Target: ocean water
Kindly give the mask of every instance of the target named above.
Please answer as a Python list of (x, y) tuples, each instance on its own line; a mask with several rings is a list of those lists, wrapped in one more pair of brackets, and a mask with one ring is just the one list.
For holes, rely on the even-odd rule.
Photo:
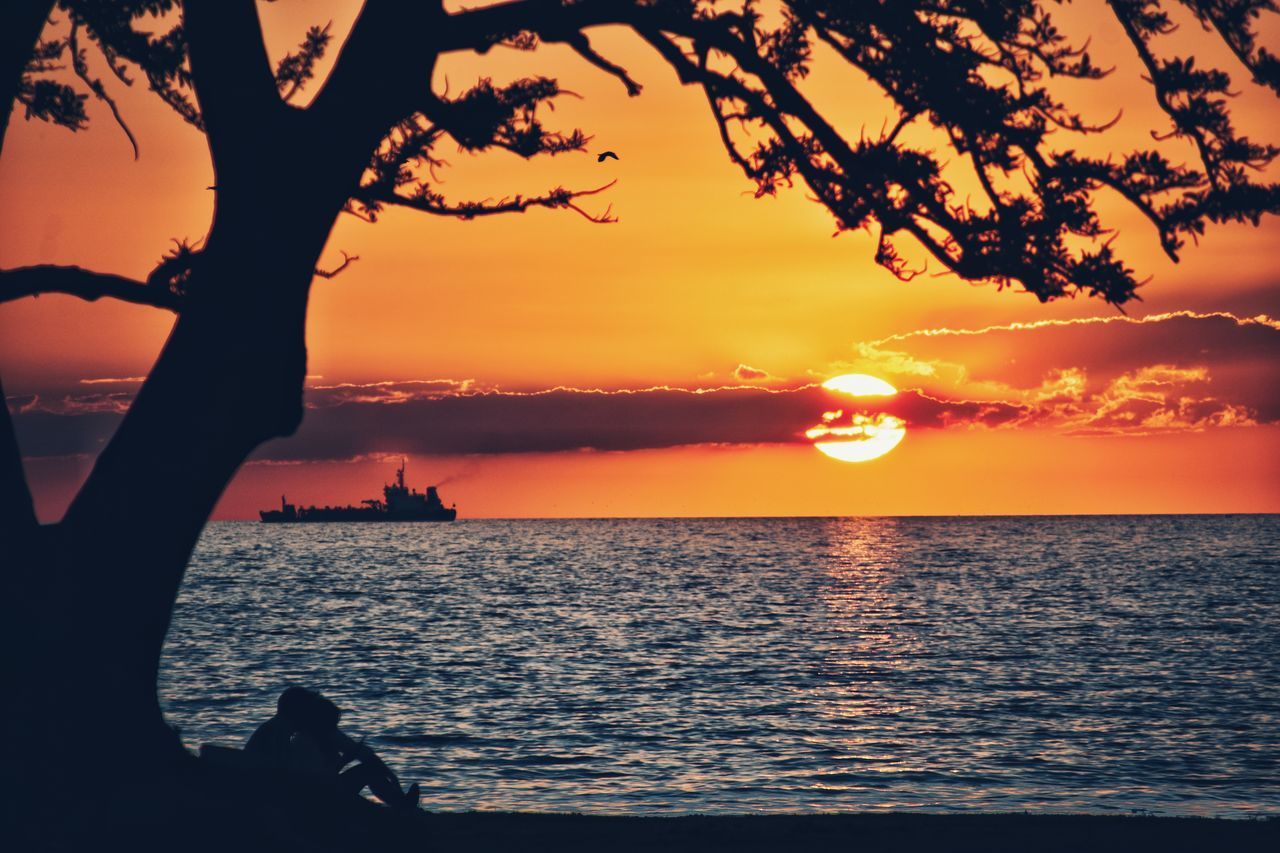
[(242, 744), (290, 683), (315, 687), (344, 707), (344, 729), (367, 738), (407, 780), (421, 781), (425, 807), (661, 814), (883, 810), (1006, 810), (1124, 812), (1244, 817), (1280, 813), (1280, 516), (508, 521), (468, 520), (449, 525), (210, 525), (197, 550), (180, 597), (163, 665), (161, 692), (168, 712), (188, 743)]

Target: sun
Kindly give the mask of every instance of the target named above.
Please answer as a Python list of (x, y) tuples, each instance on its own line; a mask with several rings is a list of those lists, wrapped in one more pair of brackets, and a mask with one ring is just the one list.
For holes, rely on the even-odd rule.
[(892, 396), (897, 393), (897, 389), (885, 380), (865, 374), (846, 374), (826, 380), (822, 387), (834, 391), (849, 394), (855, 396)]
[[(895, 448), (903, 439), (906, 433), (905, 422), (900, 418), (889, 414), (852, 410), (848, 412), (843, 408), (823, 413), (821, 423), (806, 431), (806, 436), (813, 441), (816, 448), (829, 457), (845, 462), (864, 462), (883, 456)], [(894, 396), (898, 391), (890, 384), (879, 378), (864, 374), (847, 374), (831, 378), (822, 384), (824, 388), (853, 398)]]

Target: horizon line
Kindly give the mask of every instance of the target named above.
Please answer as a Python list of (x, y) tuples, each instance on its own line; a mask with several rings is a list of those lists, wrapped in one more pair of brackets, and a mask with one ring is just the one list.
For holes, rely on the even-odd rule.
[[(888, 519), (939, 519), (1068, 518), (1182, 517), (1269, 516), (1280, 516), (1280, 510), (1243, 510), (1239, 511), (1177, 512), (1152, 512), (1002, 513), (932, 513), (833, 515), (691, 515), (650, 516), (630, 515), (604, 516), (479, 516), (461, 517), (450, 523), (473, 521), (629, 521), (685, 520), (827, 520)], [(401, 526), (425, 524), (442, 524), (443, 522), (387, 521), (367, 522), (333, 521), (329, 522), (306, 522), (306, 524), (381, 524)], [(209, 523), (246, 523), (261, 524), (261, 520), (249, 518), (211, 518)]]

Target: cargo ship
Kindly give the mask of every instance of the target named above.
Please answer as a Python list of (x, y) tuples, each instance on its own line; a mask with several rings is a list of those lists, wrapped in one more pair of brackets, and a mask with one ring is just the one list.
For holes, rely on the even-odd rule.
[(295, 507), (282, 496), (280, 510), (260, 510), (260, 518), (263, 523), (350, 522), (451, 522), (457, 518), (456, 505), (449, 507), (443, 505), (436, 486), (429, 486), (424, 494), (405, 486), (405, 466), (403, 462), (396, 472), (396, 482), (384, 486), (384, 500), (370, 499), (362, 501), (359, 506), (332, 507)]

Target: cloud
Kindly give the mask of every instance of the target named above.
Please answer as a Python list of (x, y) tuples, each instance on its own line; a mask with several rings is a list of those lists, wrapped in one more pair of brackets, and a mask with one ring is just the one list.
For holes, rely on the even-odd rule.
[[(482, 391), (426, 396), (393, 404), (361, 402), (313, 409), (295, 437), (266, 446), (260, 456), (271, 459), (335, 459), (370, 453), (493, 454), (571, 451), (575, 450), (626, 451), (702, 444), (741, 445), (803, 443), (805, 431), (819, 422), (822, 412), (856, 402), (816, 386), (772, 390), (741, 385), (704, 389), (658, 387), (634, 390), (557, 388), (533, 392)], [(909, 392), (878, 402), (870, 411), (892, 413), (916, 428), (944, 428), (969, 425), (998, 426), (1025, 416), (1024, 407), (999, 403), (940, 399), (916, 392)]]
[(382, 403), (395, 404), (424, 399), (433, 399), (443, 396), (468, 392), (476, 388), (474, 380), (434, 379), (418, 380), (393, 380), (364, 383), (310, 384), (307, 389), (306, 404), (309, 408), (320, 408), (351, 403)]
[(13, 420), (18, 441), (24, 457), (33, 458), (92, 455), (100, 451), (121, 420), (122, 415), (114, 411), (83, 411), (75, 414), (59, 413), (24, 407), (13, 412)]
[(146, 378), (145, 376), (136, 376), (134, 377), (118, 377), (92, 378), (80, 379), (79, 383), (83, 385), (110, 384), (140, 384), (144, 382)]
[(961, 377), (964, 373), (963, 365), (945, 365), (939, 361), (921, 361), (905, 351), (886, 349), (880, 341), (874, 342), (861, 342), (854, 345), (854, 349), (857, 354), (857, 360), (846, 365), (844, 369), (850, 372), (869, 372), (907, 378), (916, 377), (935, 377), (940, 375), (946, 367), (952, 369)]
[(1254, 414), (1244, 406), (1205, 396), (1187, 396), (1186, 387), (1208, 381), (1208, 371), (1203, 368), (1184, 369), (1168, 365), (1153, 365), (1116, 378), (1094, 397), (1094, 406), (1081, 412), (1069, 431), (1079, 434), (1113, 433), (1118, 432), (1145, 434), (1178, 430), (1202, 430), (1209, 427), (1257, 425)]
[(737, 381), (747, 382), (765, 380), (771, 380), (774, 378), (767, 371), (752, 367), (741, 362), (734, 370), (732, 375)]
[(19, 413), (42, 413), (58, 415), (77, 415), (93, 413), (106, 413), (123, 414), (131, 404), (134, 396), (131, 392), (118, 392), (82, 394), (67, 394), (51, 396), (33, 395), (8, 398), (10, 406)]
[(1200, 313), (1183, 311), (1132, 318), (1123, 316), (1008, 324), (977, 329), (924, 329), (857, 344), (851, 367), (886, 376), (900, 385), (946, 396), (1004, 401), (1030, 407), (1023, 424), (1051, 424), (1073, 433), (1111, 432), (1132, 434), (1278, 422), (1280, 418), (1280, 322), (1268, 316), (1240, 317), (1223, 312)]

